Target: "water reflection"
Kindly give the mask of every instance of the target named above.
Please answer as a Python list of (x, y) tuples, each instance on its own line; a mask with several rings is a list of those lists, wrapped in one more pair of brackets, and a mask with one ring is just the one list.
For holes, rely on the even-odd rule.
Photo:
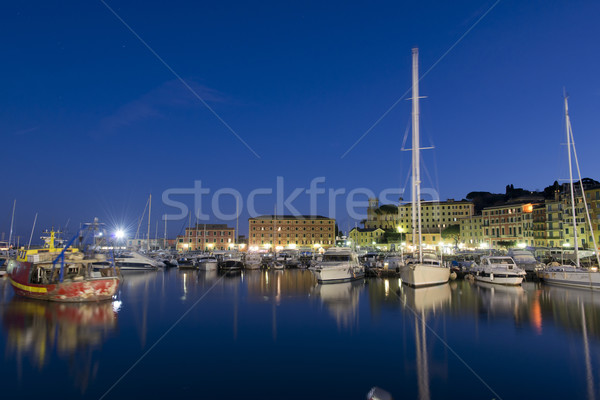
[(600, 338), (600, 295), (597, 291), (580, 289), (551, 286), (544, 286), (538, 296), (541, 310), (551, 309), (554, 320), (557, 325), (562, 327), (569, 332), (581, 337), (584, 358), (583, 362), (585, 367), (587, 396), (590, 400), (596, 398), (596, 391), (594, 381), (594, 375), (590, 350), (590, 335), (597, 340)]
[(317, 284), (313, 290), (314, 295), (320, 298), (322, 304), (326, 307), (337, 323), (338, 328), (350, 329), (356, 325), (358, 325), (359, 317), (358, 309), (360, 294), (364, 287), (364, 280), (360, 280), (351, 282), (327, 284)]
[(48, 366), (52, 353), (56, 349), (57, 356), (68, 360), (71, 373), (74, 377), (77, 385), (84, 392), (99, 367), (98, 362), (93, 360), (93, 351), (100, 348), (109, 335), (117, 329), (117, 313), (113, 310), (113, 302), (87, 303), (78, 304), (46, 302), (14, 297), (5, 308), (2, 317), (3, 329), (6, 333), (7, 341), (7, 356), (14, 356), (20, 368), (24, 358), (30, 358), (34, 364), (41, 370)]
[(451, 290), (449, 284), (445, 284), (422, 288), (414, 288), (404, 285), (399, 290), (401, 299), (402, 299), (405, 305), (420, 314), (427, 314), (429, 311), (435, 314), (448, 306), (451, 299)]
[(477, 282), (473, 284), (477, 291), (482, 310), (491, 316), (495, 316), (508, 315), (513, 316), (516, 321), (521, 320), (520, 315), (520, 310), (527, 308), (527, 295), (522, 286), (509, 286), (483, 282)]
[(279, 304), (283, 298), (305, 298), (309, 296), (312, 288), (316, 283), (314, 278), (310, 271), (304, 270), (267, 270), (259, 271), (258, 270), (245, 272), (244, 278), (248, 288), (248, 297), (252, 300), (273, 300)]
[(198, 282), (201, 287), (210, 286), (211, 286), (216, 282), (219, 277), (218, 272), (217, 270), (200, 270), (197, 272), (197, 276)]
[[(415, 338), (415, 346), (418, 390), (419, 399), (423, 400), (427, 400), (431, 398), (430, 389), (430, 370), (429, 366), (431, 361), (428, 353), (428, 349), (432, 344), (431, 339), (428, 343), (428, 327), (427, 320), (429, 315), (435, 315), (447, 309), (451, 301), (451, 289), (449, 284), (440, 285), (423, 288), (414, 288), (403, 285), (399, 286), (398, 293), (404, 306), (414, 316)], [(438, 368), (442, 370), (447, 370), (447, 359), (445, 363)]]
[[(322, 364), (343, 374), (355, 372), (357, 365), (377, 365), (364, 371), (354, 384), (362, 379), (369, 384), (382, 382), (397, 397), (418, 398), (458, 397), (461, 390), (468, 390), (470, 398), (483, 398), (489, 394), (440, 341), (445, 340), (470, 363), (479, 364), (477, 371), (486, 379), (508, 382), (517, 351), (524, 368), (538, 378), (546, 373), (550, 376), (546, 384), (519, 387), (525, 397), (549, 397), (570, 392), (577, 398), (596, 398), (598, 390), (600, 335), (600, 292), (548, 286), (526, 281), (521, 288), (460, 281), (419, 289), (404, 286), (396, 279), (375, 279), (337, 284), (318, 285), (309, 270), (267, 271), (259, 270), (223, 275), (216, 271), (172, 271), (126, 272), (117, 302), (96, 304), (56, 304), (13, 298), (11, 287), (0, 280), (1, 324), (0, 337), (6, 338), (6, 356), (0, 373), (14, 376), (15, 364), (24, 377), (32, 376), (42, 384), (72, 386), (72, 382), (90, 394), (113, 383), (113, 375), (105, 373), (114, 363), (116, 353), (132, 362), (202, 297), (207, 296), (168, 336), (175, 342), (190, 341), (191, 345), (178, 353), (157, 348), (152, 355), (167, 363), (184, 363), (188, 358), (200, 359), (206, 356), (207, 347), (195, 346), (201, 338), (209, 338), (219, 344), (212, 357), (225, 360), (235, 359), (240, 370), (255, 370), (258, 356), (265, 360), (261, 367), (281, 364), (283, 372), (292, 362), (310, 369), (312, 360), (306, 357), (314, 346), (302, 339), (312, 335), (334, 352)], [(195, 368), (188, 368), (169, 378), (169, 390), (175, 390), (196, 376)], [(364, 345), (364, 354), (336, 352), (340, 345), (356, 345), (358, 338)], [(282, 373), (273, 375), (279, 384), (294, 388), (298, 378)], [(494, 388), (507, 397), (518, 397), (512, 389), (514, 385), (495, 383)], [(314, 380), (314, 387), (327, 394), (332, 382)], [(244, 383), (256, 394), (259, 380), (248, 378)], [(140, 375), (151, 372), (147, 365), (139, 364)], [(28, 385), (22, 384), (18, 389), (29, 395)], [(62, 364), (67, 364), (69, 373), (61, 373)], [(31, 374), (31, 365), (43, 372)], [(544, 365), (553, 359), (558, 367)], [(373, 353), (382, 356), (373, 363)], [(278, 397), (267, 394), (265, 399)]]
[(147, 339), (150, 296), (155, 294), (155, 288), (153, 284), (157, 278), (159, 272), (155, 271), (124, 271), (122, 274), (123, 279), (119, 290), (121, 299), (126, 296), (129, 298), (141, 298), (141, 304), (130, 303), (129, 306), (135, 308), (136, 312), (133, 315), (136, 323), (135, 324), (139, 336), (141, 348), (145, 347)]

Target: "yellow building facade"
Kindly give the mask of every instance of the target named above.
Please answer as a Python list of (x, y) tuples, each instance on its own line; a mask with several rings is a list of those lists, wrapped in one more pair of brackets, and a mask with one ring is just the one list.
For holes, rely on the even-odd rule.
[[(428, 230), (432, 231), (444, 229), (451, 225), (458, 225), (460, 219), (474, 214), (474, 206), (472, 202), (468, 201), (456, 201), (451, 199), (441, 202), (421, 201), (421, 225), (423, 230)], [(380, 228), (386, 230), (392, 230), (403, 233), (412, 233), (412, 204), (403, 204), (399, 206), (391, 205), (385, 205), (379, 206), (379, 199), (370, 199), (367, 214), (367, 219), (364, 224), (366, 228)]]
[(353, 228), (349, 233), (349, 238), (352, 242), (352, 246), (371, 247), (382, 242), (385, 234), (385, 230), (378, 228)]

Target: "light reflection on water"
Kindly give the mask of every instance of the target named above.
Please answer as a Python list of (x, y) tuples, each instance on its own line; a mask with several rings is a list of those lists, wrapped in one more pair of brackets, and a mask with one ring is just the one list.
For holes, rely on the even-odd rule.
[[(363, 398), (371, 386), (381, 386), (398, 398), (494, 398), (487, 385), (503, 398), (566, 396), (593, 399), (598, 395), (600, 354), (600, 293), (525, 282), (522, 288), (459, 281), (418, 290), (403, 285), (396, 279), (371, 279), (340, 284), (318, 285), (307, 270), (247, 271), (224, 275), (216, 271), (128, 272), (115, 302), (87, 304), (59, 304), (33, 301), (14, 297), (6, 280), (0, 281), (1, 321), (0, 340), (6, 345), (0, 373), (11, 385), (3, 387), (10, 397), (32, 398), (59, 392), (67, 397), (98, 398), (188, 310), (189, 314), (106, 398), (122, 398), (141, 395), (161, 396), (185, 395), (206, 398), (239, 398), (257, 396), (264, 398)], [(483, 383), (452, 354), (454, 350), (482, 379)], [(235, 375), (235, 386), (224, 371)]]

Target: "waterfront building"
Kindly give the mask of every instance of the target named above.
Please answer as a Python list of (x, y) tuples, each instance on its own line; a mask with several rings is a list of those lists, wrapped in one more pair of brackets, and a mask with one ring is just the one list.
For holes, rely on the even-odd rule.
[[(546, 245), (549, 247), (574, 247), (573, 221), (569, 183), (564, 183), (560, 190), (556, 190), (554, 198), (545, 201), (546, 226)], [(600, 243), (599, 216), (600, 218), (600, 188), (596, 185), (592, 186), (584, 183), (585, 189), (586, 200), (593, 230), (593, 236), (587, 221), (587, 217), (579, 183), (577, 181), (574, 188), (575, 194), (575, 210), (578, 233), (578, 245), (580, 248), (589, 249), (593, 248), (592, 242), (595, 238), (597, 244)]]
[[(595, 238), (597, 244), (600, 243), (598, 236), (600, 232), (598, 231), (600, 196), (600, 187), (596, 187), (591, 189), (586, 189), (585, 195), (589, 214), (594, 232), (593, 236), (587, 219), (587, 215), (584, 202), (578, 184), (575, 182), (576, 188), (575, 205), (575, 216), (577, 224), (577, 240), (579, 248), (588, 249), (593, 249), (593, 237)], [(559, 197), (562, 207), (562, 215), (561, 219), (562, 223), (562, 237), (563, 243), (556, 244), (556, 246), (573, 247), (575, 242), (574, 240), (573, 223), (572, 204), (569, 189), (562, 191)]]
[(482, 209), (483, 223), (484, 239), (488, 246), (494, 248), (504, 247), (502, 245), (509, 242), (513, 242), (518, 245), (523, 244), (527, 246), (534, 246), (533, 229), (533, 218), (532, 216), (534, 205), (533, 203), (515, 203), (489, 207)]
[(563, 205), (559, 198), (560, 196), (558, 192), (557, 192), (554, 199), (546, 200), (545, 203), (545, 213), (546, 219), (545, 223), (546, 231), (546, 242), (548, 247), (560, 247), (563, 243), (563, 223), (562, 219), (563, 215)]
[[(455, 225), (459, 224), (459, 219), (470, 216), (474, 214), (474, 206), (472, 202), (468, 201), (456, 201), (452, 198), (442, 202), (436, 201), (421, 201), (421, 217), (422, 230), (430, 230), (434, 232), (437, 230), (444, 229), (451, 225)], [(398, 206), (392, 205), (383, 205), (379, 206), (379, 201), (376, 197), (369, 200), (369, 206), (367, 210), (367, 220), (364, 221), (365, 228), (380, 228), (386, 230), (392, 230), (403, 233), (412, 233), (412, 204), (402, 204)]]
[[(590, 214), (590, 218), (592, 223), (592, 227), (595, 239), (598, 247), (600, 247), (600, 186), (592, 189), (588, 189), (586, 192), (586, 200), (588, 205), (588, 209)], [(593, 238), (590, 237), (590, 243)]]
[(535, 244), (535, 240), (534, 233), (535, 235), (534, 223), (534, 219), (533, 208), (542, 204), (537, 204), (532, 204), (531, 211), (529, 212), (524, 212), (522, 216), (523, 220), (523, 236), (520, 242), (521, 244), (525, 243), (524, 244), (529, 247), (533, 247)]
[(353, 246), (370, 247), (383, 242), (385, 231), (381, 228), (353, 228), (349, 233), (349, 237)]
[(293, 248), (327, 248), (335, 245), (335, 219), (320, 216), (300, 215), (302, 216), (286, 215), (266, 215), (249, 219), (249, 230), (248, 245), (250, 250), (269, 249), (275, 246), (276, 249)]
[(533, 224), (534, 246), (537, 247), (546, 247), (548, 246), (546, 226), (546, 204), (538, 204), (533, 207)]
[(178, 235), (176, 241), (176, 250), (182, 252), (195, 251), (227, 250), (235, 247), (235, 228), (229, 227), (225, 224), (196, 224), (195, 226), (185, 228), (185, 235)]
[[(442, 237), (441, 232), (438, 228), (437, 230), (431, 229), (422, 229), (422, 245), (427, 248), (433, 248), (438, 247), (443, 240)], [(417, 241), (413, 241), (413, 237), (412, 233), (406, 233), (406, 245), (410, 246)]]
[(484, 239), (483, 220), (482, 215), (470, 215), (472, 216), (463, 217), (459, 219), (460, 229), (460, 239), (463, 244), (468, 248), (478, 248), (483, 247), (486, 242)]

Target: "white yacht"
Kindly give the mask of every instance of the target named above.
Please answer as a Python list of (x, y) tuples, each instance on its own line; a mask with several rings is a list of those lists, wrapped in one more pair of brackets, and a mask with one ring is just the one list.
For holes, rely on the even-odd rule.
[(173, 256), (170, 252), (164, 251), (161, 251), (153, 253), (150, 256), (154, 259), (165, 264), (165, 267), (178, 267), (178, 263), (177, 258)]
[(118, 254), (115, 258), (115, 265), (121, 269), (119, 270), (145, 270), (161, 268), (165, 267), (164, 263), (153, 259), (147, 256), (135, 251)]
[(289, 267), (297, 267), (298, 265), (298, 257), (297, 253), (291, 250), (284, 250), (276, 254), (275, 261)]
[(357, 255), (350, 248), (332, 247), (325, 251), (322, 261), (318, 263), (311, 270), (319, 283), (329, 283), (349, 281), (362, 278), (364, 277), (364, 267), (359, 263)]
[(443, 266), (437, 258), (425, 257), (422, 244), (421, 213), (421, 197), (420, 156), (419, 121), (419, 87), (418, 64), (418, 49), (413, 47), (412, 52), (412, 158), (412, 224), (413, 230), (412, 232), (413, 244), (417, 249), (417, 256), (410, 262), (407, 261), (404, 265), (400, 267), (400, 276), (403, 282), (414, 287), (421, 287), (442, 284), (448, 282), (450, 277), (450, 269)]
[(260, 269), (262, 265), (262, 259), (261, 254), (257, 253), (247, 253), (244, 260), (244, 265), (245, 269), (253, 270), (258, 269)]
[[(599, 266), (600, 264), (600, 255), (596, 244), (596, 240), (589, 212), (590, 207), (586, 198), (579, 166), (568, 110), (568, 102), (565, 94), (564, 103), (568, 153), (569, 171), (571, 215), (573, 239), (574, 259), (575, 265), (557, 265), (553, 263), (543, 270), (538, 272), (538, 276), (545, 282), (555, 284), (594, 289), (600, 289), (600, 273), (597, 267), (587, 269), (580, 266), (580, 255), (578, 233), (576, 207), (582, 207), (586, 211), (585, 215), (590, 231), (595, 255)], [(579, 177), (580, 191), (578, 198), (576, 200), (574, 185), (572, 167), (572, 154), (574, 157)]]
[(269, 263), (269, 267), (272, 269), (277, 270), (283, 270), (285, 266), (285, 264), (279, 260), (274, 259)]
[(600, 273), (596, 267), (589, 269), (571, 265), (561, 265), (557, 263), (552, 263), (558, 265), (549, 265), (543, 270), (538, 272), (538, 276), (546, 283), (577, 287), (596, 289), (600, 289)]
[(518, 267), (524, 270), (528, 273), (533, 274), (540, 270), (543, 264), (537, 261), (533, 253), (527, 250), (523, 249), (511, 249), (507, 255), (512, 258)]
[(404, 262), (403, 258), (400, 254), (390, 253), (384, 258), (383, 263), (383, 267), (382, 267), (384, 271), (392, 271), (399, 272), (401, 267), (404, 266)]
[(240, 270), (243, 266), (242, 255), (236, 251), (231, 252), (226, 252), (222, 253), (222, 258), (219, 263), (219, 267), (221, 270), (232, 271), (236, 271)]
[(196, 258), (195, 263), (195, 264), (199, 270), (206, 271), (216, 271), (218, 267), (218, 261), (216, 257), (209, 255), (203, 255)]
[(501, 256), (485, 256), (481, 258), (480, 264), (471, 268), (476, 281), (498, 284), (505, 285), (520, 285), (526, 275), (526, 271), (518, 267), (515, 262), (511, 257)]

